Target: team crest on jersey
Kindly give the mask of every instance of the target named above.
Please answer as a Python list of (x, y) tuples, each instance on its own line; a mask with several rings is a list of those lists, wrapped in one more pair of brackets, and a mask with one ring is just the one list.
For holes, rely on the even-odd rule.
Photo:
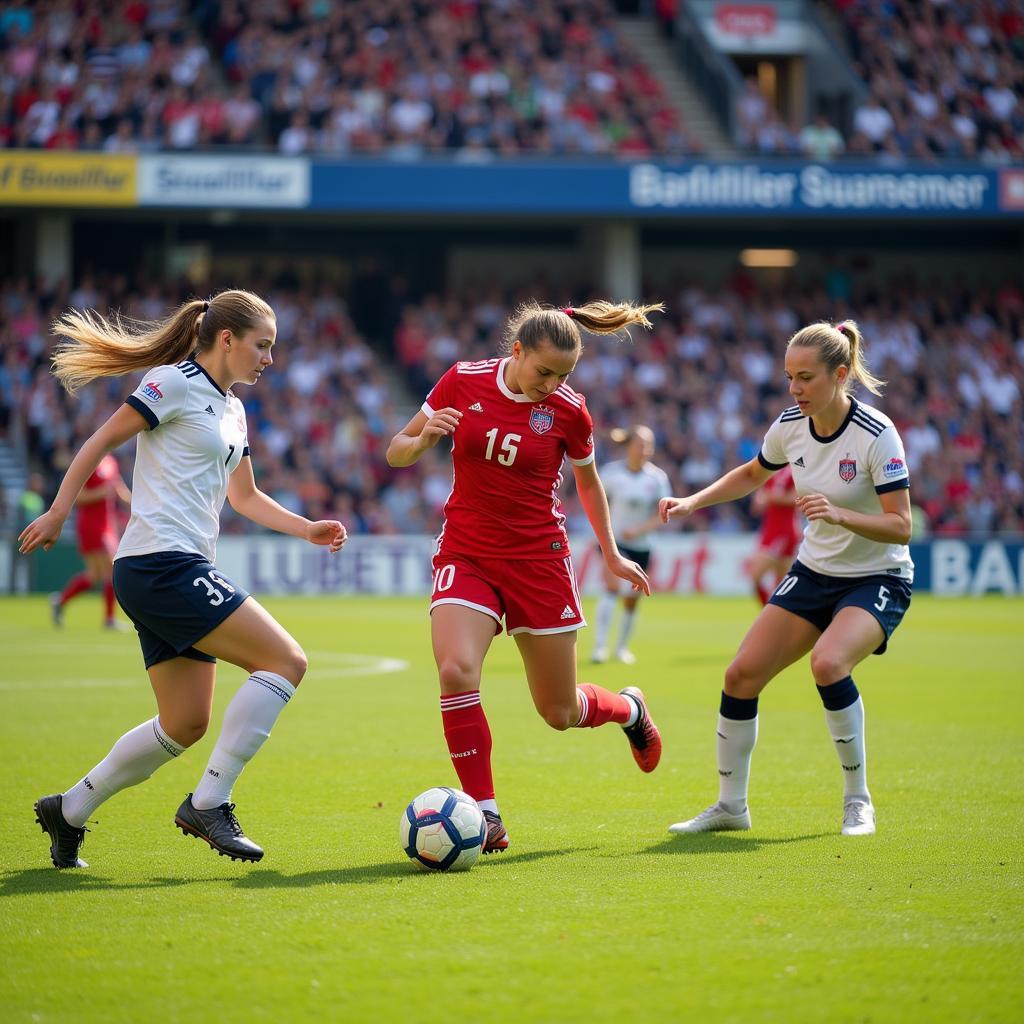
[(884, 464), (883, 473), (885, 477), (890, 479), (902, 476), (905, 472), (905, 465), (903, 460), (898, 457), (892, 457)]
[(549, 432), (553, 425), (554, 421), (554, 411), (548, 407), (542, 406), (538, 406), (531, 409), (529, 424), (532, 430), (536, 433), (541, 435)]
[(148, 382), (141, 387), (142, 395), (150, 401), (155, 402), (162, 400), (163, 396), (160, 390), (157, 382)]
[(848, 457), (839, 460), (839, 476), (844, 482), (849, 483), (854, 479), (857, 473), (856, 461)]

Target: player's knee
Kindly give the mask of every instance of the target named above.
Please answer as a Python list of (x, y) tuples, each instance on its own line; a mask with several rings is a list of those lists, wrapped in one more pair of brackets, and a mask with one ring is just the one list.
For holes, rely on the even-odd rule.
[(299, 645), (295, 644), (285, 654), (279, 673), (296, 687), (302, 680), (308, 668), (308, 659), (304, 651)]
[(816, 648), (812, 649), (810, 660), (811, 671), (817, 685), (826, 686), (843, 678), (850, 673), (850, 668), (846, 660), (841, 658), (833, 651), (826, 648)]
[(748, 699), (758, 696), (763, 687), (762, 674), (757, 672), (745, 659), (737, 658), (726, 669), (724, 681), (724, 691), (730, 696)]
[(203, 738), (207, 730), (210, 719), (209, 714), (197, 711), (166, 720), (161, 714), (160, 721), (161, 727), (174, 742), (183, 747), (188, 748)]
[(549, 727), (557, 731), (566, 731), (574, 726), (579, 716), (578, 707), (567, 707), (560, 705), (549, 705), (537, 709)]
[(479, 668), (466, 661), (456, 658), (446, 658), (440, 662), (438, 670), (442, 693), (450, 694), (479, 689)]

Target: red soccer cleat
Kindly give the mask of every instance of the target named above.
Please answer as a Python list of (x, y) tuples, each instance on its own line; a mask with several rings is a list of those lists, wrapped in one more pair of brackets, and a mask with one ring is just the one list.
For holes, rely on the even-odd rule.
[(483, 811), (486, 824), (486, 833), (482, 851), (483, 855), (497, 852), (502, 852), (509, 847), (510, 841), (507, 831), (500, 816), (496, 813), (488, 810)]
[(620, 694), (630, 697), (638, 702), (640, 710), (639, 717), (634, 724), (623, 729), (630, 743), (635, 761), (643, 772), (650, 773), (659, 765), (662, 751), (662, 741), (659, 731), (651, 719), (644, 694), (639, 688), (630, 686), (620, 690)]

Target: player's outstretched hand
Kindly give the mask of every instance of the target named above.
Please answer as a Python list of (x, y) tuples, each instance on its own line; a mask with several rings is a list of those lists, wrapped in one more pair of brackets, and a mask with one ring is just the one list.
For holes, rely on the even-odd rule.
[(335, 553), (343, 546), (347, 539), (347, 532), (345, 528), (339, 521), (327, 520), (322, 520), (311, 523), (307, 529), (307, 540), (314, 545), (327, 546), (331, 552)]
[(815, 493), (801, 496), (796, 499), (796, 508), (810, 521), (822, 520), (830, 525), (842, 525), (841, 510), (836, 508), (824, 495)]
[(19, 551), (23, 554), (28, 554), (40, 547), (47, 551), (51, 549), (61, 534), (65, 519), (51, 509), (31, 522), (22, 532), (19, 537)]
[(671, 518), (685, 518), (694, 512), (693, 496), (684, 498), (672, 497), (664, 497), (659, 500), (659, 514), (663, 523), (668, 523)]
[(642, 591), (645, 595), (649, 596), (651, 592), (650, 582), (645, 572), (637, 563), (618, 554), (606, 560), (607, 568), (615, 575), (631, 583), (634, 591)]
[(419, 436), (420, 445), (422, 450), (435, 447), (442, 437), (452, 434), (457, 427), (463, 415), (461, 411), (451, 407), (445, 407), (435, 412), (427, 421)]

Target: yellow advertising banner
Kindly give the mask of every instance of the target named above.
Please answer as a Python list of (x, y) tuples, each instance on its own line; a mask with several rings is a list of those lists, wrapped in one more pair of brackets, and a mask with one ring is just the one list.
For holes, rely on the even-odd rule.
[(11, 151), (0, 150), (0, 205), (77, 206), (137, 206), (137, 157), (133, 155), (111, 155), (79, 152)]

